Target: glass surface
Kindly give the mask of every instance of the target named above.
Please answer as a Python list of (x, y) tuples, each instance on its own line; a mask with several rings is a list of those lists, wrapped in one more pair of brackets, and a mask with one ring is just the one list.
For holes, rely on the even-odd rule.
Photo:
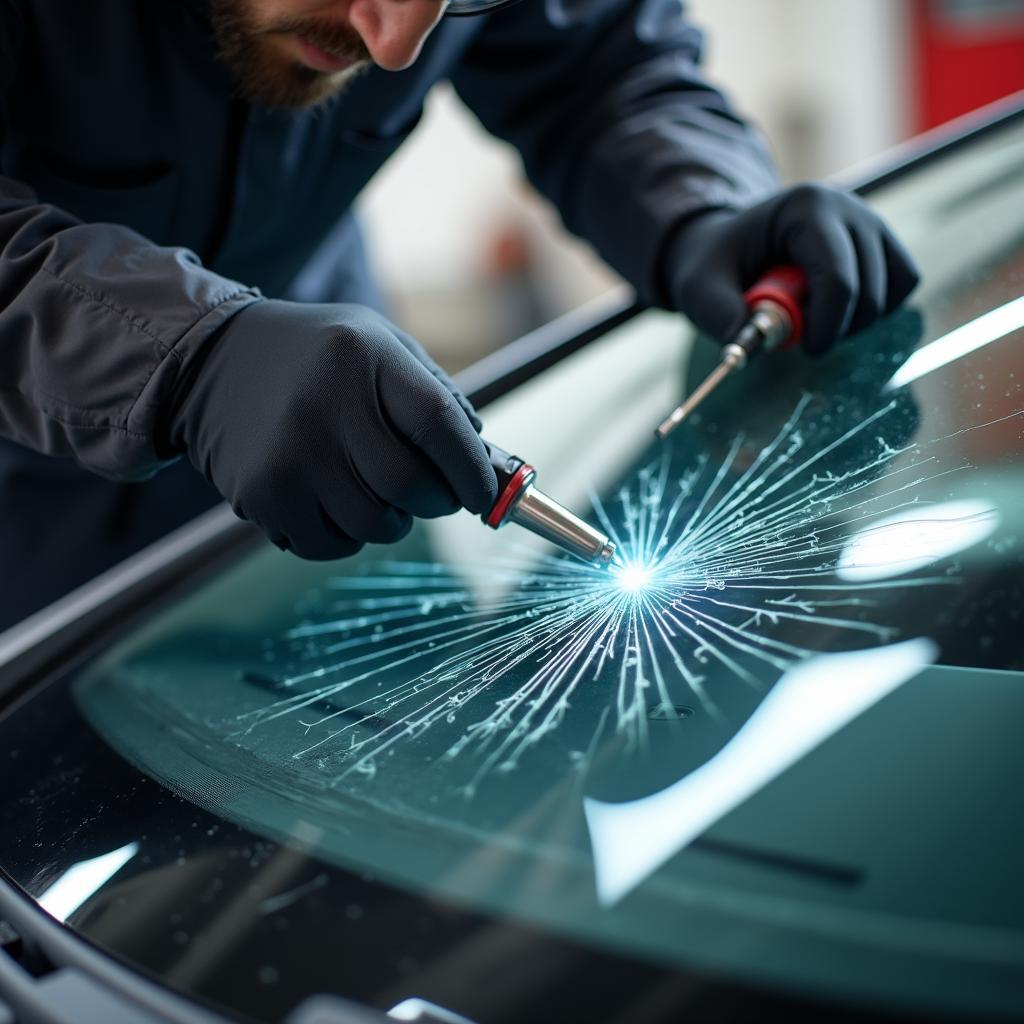
[[(928, 165), (871, 197), (921, 263), (925, 280), (907, 307), (817, 362), (792, 353), (766, 358), (725, 384), (666, 444), (652, 430), (714, 364), (718, 350), (668, 313), (646, 312), (485, 409), (485, 435), (538, 467), (538, 486), (614, 535), (621, 562), (607, 574), (559, 554), (513, 525), (494, 533), (468, 514), (419, 525), (403, 543), (330, 565), (307, 563), (263, 549), (142, 627), (74, 681), (78, 711), (31, 703), (0, 725), (0, 739), (71, 729), (78, 713), (138, 772), (131, 785), (178, 811), (143, 815), (133, 795), (81, 810), (76, 836), (104, 817), (104, 843), (57, 846), (43, 812), (6, 818), (5, 870), (73, 927), (185, 989), (272, 1019), (273, 998), (241, 993), (240, 977), (295, 993), (331, 990), (385, 1004), (430, 993), (481, 1023), (517, 1018), (472, 970), (455, 938), (446, 946), (448, 982), (430, 941), (373, 966), (384, 980), (365, 983), (307, 951), (358, 942), (368, 886), (390, 905), (421, 908), (377, 920), (385, 949), (406, 941), (417, 920), (501, 923), (513, 949), (591, 949), (621, 986), (650, 987), (646, 974), (624, 982), (608, 963), (702, 972), (795, 996), (924, 1013), (980, 1015), (1024, 1010), (1024, 927), (1021, 723), (1024, 701), (1024, 131), (1012, 125)], [(210, 882), (224, 835), (249, 836), (248, 861), (279, 865), (259, 890), (264, 923), (286, 921), (278, 940), (229, 925), (238, 907)], [(174, 869), (180, 910), (150, 916), (159, 955), (126, 943), (115, 903)], [(201, 968), (211, 943), (238, 971)], [(587, 1019), (615, 1019), (622, 1006), (597, 1003)], [(195, 932), (180, 919), (202, 903), (205, 924)], [(172, 841), (160, 819), (196, 822)], [(543, 1010), (525, 996), (514, 1012), (533, 1020)], [(362, 887), (350, 913), (340, 883)], [(62, 770), (34, 768), (33, 786)], [(74, 863), (83, 870), (54, 892)]]

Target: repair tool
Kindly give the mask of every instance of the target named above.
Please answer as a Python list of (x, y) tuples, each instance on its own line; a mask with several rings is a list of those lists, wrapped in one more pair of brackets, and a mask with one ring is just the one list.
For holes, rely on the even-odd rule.
[(588, 562), (604, 568), (609, 565), (615, 552), (615, 545), (604, 535), (532, 485), (537, 475), (534, 467), (485, 440), (485, 444), (499, 483), (498, 498), (490, 511), (481, 517), (485, 524), (496, 530), (508, 522), (514, 522)]
[(787, 350), (796, 345), (803, 332), (802, 306), (807, 284), (805, 272), (796, 266), (780, 266), (767, 273), (743, 294), (751, 314), (733, 341), (723, 347), (719, 364), (685, 401), (674, 410), (655, 431), (663, 441), (730, 374), (744, 368), (757, 353)]

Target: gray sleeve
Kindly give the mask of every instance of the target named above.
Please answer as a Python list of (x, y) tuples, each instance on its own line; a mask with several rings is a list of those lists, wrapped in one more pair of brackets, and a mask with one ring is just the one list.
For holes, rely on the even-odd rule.
[(686, 18), (680, 0), (533, 0), (490, 16), (452, 81), (488, 129), (518, 147), (530, 179), (558, 208), (568, 228), (593, 243), (603, 258), (635, 285), (645, 300), (664, 303), (660, 262), (670, 234), (690, 216), (712, 208), (744, 208), (776, 190), (779, 184), (773, 160), (759, 132), (743, 120), (699, 68), (703, 35)]
[[(157, 436), (168, 397), (216, 330), (237, 312), (259, 298), (258, 292), (207, 271), (190, 250), (157, 246), (133, 231), (113, 224), (85, 223), (39, 199), (22, 183), (0, 176), (0, 435), (46, 454), (72, 457), (91, 471), (117, 479), (145, 479), (174, 457), (162, 448)], [(0, 97), (6, 94), (15, 73), (22, 24), (21, 5), (15, 0), (0, 0)]]
[(0, 435), (44, 453), (72, 457), (89, 470), (121, 480), (151, 477), (172, 455), (159, 449), (157, 433), (169, 395), (207, 341), (236, 312), (260, 298), (258, 292), (204, 270), (197, 257), (187, 249), (159, 247), (129, 229), (111, 224), (85, 224), (53, 206), (39, 203), (33, 193), (18, 182), (0, 176)]

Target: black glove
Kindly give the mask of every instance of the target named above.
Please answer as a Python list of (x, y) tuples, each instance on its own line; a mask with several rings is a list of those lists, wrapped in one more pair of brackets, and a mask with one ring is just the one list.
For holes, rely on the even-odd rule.
[(365, 541), (387, 543), (402, 538), (412, 526), (412, 516), (433, 517), (449, 514), (464, 506), (477, 514), (489, 510), (496, 499), (497, 481), (478, 431), (481, 425), (469, 403), (416, 342), (367, 307), (352, 305), (316, 305), (263, 300), (232, 317), (199, 366), (173, 397), (166, 437), (173, 451), (183, 451), (229, 502), (237, 514), (258, 524), (275, 544), (310, 559), (331, 559), (355, 553)]
[(748, 314), (742, 295), (764, 272), (781, 263), (803, 267), (808, 279), (803, 346), (810, 355), (823, 354), (837, 339), (860, 331), (903, 301), (920, 280), (913, 260), (879, 217), (855, 196), (822, 185), (804, 184), (781, 192), (756, 206), (740, 211), (713, 210), (698, 215), (681, 227), (666, 248), (665, 278), (670, 305), (685, 313), (698, 327), (725, 342), (733, 340)]

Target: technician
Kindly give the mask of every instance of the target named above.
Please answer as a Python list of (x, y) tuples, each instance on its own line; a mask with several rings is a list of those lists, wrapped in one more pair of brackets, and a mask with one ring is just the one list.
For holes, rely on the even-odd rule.
[(412, 338), (382, 317), (350, 208), (358, 192), (415, 127), (429, 88), (447, 78), (488, 129), (518, 147), (532, 183), (556, 205), (569, 229), (588, 240), (651, 303), (682, 311), (715, 337), (730, 337), (744, 316), (742, 291), (763, 269), (780, 262), (799, 263), (810, 277), (805, 348), (814, 355), (895, 307), (917, 283), (912, 261), (874, 213), (850, 195), (812, 184), (781, 191), (767, 146), (698, 70), (702, 39), (677, 0), (526, 0), (514, 5), (471, 0), (0, 0), (0, 628), (9, 625), (223, 498), (280, 546), (308, 558), (331, 559), (404, 536), (413, 518), (489, 509), (497, 489), (470, 405)]

